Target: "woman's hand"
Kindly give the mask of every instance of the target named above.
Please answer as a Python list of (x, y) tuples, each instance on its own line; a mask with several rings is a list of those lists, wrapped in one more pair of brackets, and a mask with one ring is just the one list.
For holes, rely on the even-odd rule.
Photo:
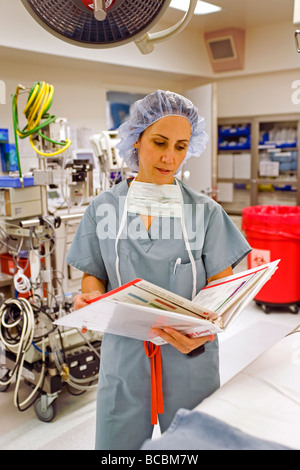
[(153, 333), (162, 338), (174, 347), (180, 352), (184, 354), (187, 354), (198, 348), (207, 342), (214, 341), (215, 337), (214, 335), (205, 336), (198, 338), (191, 338), (181, 333), (174, 329), (169, 327), (166, 327), (162, 329), (152, 328)]
[(84, 273), (82, 279), (81, 288), (82, 294), (75, 296), (73, 300), (74, 302), (74, 310), (79, 309), (88, 305), (86, 301), (98, 297), (102, 295), (106, 292), (106, 287), (107, 281), (99, 279), (91, 275)]
[(88, 293), (76, 295), (73, 300), (74, 302), (74, 310), (75, 310), (79, 309), (88, 305), (89, 304), (85, 301), (98, 297), (102, 295), (102, 292), (98, 291), (93, 291)]

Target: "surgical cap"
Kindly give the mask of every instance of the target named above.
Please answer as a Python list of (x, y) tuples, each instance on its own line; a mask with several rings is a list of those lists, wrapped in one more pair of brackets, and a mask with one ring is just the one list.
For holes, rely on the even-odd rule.
[(203, 117), (199, 116), (198, 110), (190, 100), (178, 94), (168, 91), (157, 90), (157, 91), (148, 95), (142, 99), (135, 102), (131, 107), (129, 119), (122, 124), (118, 130), (118, 134), (120, 141), (116, 147), (118, 149), (119, 155), (130, 169), (137, 172), (139, 168), (138, 156), (138, 152), (133, 146), (137, 141), (141, 133), (148, 127), (165, 116), (172, 115), (185, 116), (189, 121), (192, 128), (191, 136), (185, 158), (177, 172), (179, 172), (186, 160), (192, 156), (199, 157), (205, 148), (208, 138), (208, 134), (204, 131), (206, 123)]

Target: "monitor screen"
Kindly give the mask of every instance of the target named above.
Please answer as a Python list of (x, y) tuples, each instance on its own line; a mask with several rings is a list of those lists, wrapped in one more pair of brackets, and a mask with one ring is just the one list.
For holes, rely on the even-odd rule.
[(94, 166), (94, 155), (93, 150), (74, 150), (72, 153), (72, 158), (75, 160), (88, 160), (90, 164), (93, 164)]

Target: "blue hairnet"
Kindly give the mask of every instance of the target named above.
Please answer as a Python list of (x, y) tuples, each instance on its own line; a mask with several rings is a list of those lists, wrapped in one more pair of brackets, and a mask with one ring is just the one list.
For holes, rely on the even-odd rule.
[(148, 95), (142, 99), (135, 102), (131, 107), (129, 119), (122, 124), (118, 130), (118, 134), (120, 141), (116, 147), (121, 158), (123, 158), (127, 166), (134, 171), (138, 171), (139, 166), (137, 149), (132, 146), (138, 139), (141, 133), (148, 127), (166, 115), (177, 115), (186, 117), (189, 121), (192, 127), (192, 131), (185, 159), (182, 163), (177, 172), (181, 169), (187, 159), (193, 156), (198, 157), (204, 150), (209, 137), (204, 130), (206, 125), (203, 117), (199, 116), (198, 110), (190, 100), (178, 94), (168, 91), (157, 90), (157, 91)]

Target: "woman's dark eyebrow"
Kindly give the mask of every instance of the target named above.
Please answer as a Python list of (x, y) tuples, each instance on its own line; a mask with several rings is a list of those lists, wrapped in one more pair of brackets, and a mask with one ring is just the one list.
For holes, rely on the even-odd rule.
[[(166, 140), (169, 140), (168, 137), (164, 136), (160, 134), (154, 134), (154, 136), (157, 136), (162, 138)], [(178, 142), (189, 142), (189, 140), (187, 139), (179, 139)]]

